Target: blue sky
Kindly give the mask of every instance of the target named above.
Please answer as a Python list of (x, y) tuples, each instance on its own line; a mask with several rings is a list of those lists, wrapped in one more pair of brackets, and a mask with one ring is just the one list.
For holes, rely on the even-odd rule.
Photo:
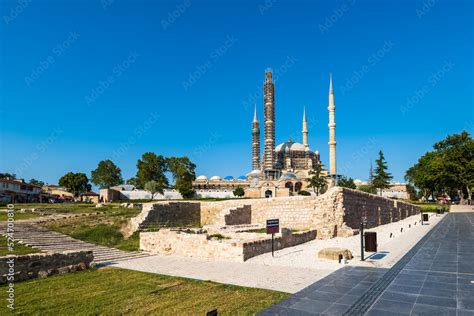
[(254, 101), (262, 120), (262, 88), (265, 69), (270, 66), (278, 76), (276, 84), (276, 135), (278, 144), (290, 138), (301, 142), (301, 122), (303, 106), (308, 110), (310, 148), (319, 150), (323, 163), (328, 164), (327, 96), (329, 72), (333, 73), (336, 109), (338, 170), (354, 178), (367, 179), (370, 159), (382, 148), (395, 181), (402, 181), (404, 173), (436, 141), (465, 129), (473, 132), (473, 5), (471, 1), (367, 1), (357, 0), (335, 1), (199, 1), (193, 0), (171, 1), (91, 0), (74, 1), (10, 0), (1, 2), (0, 141), (0, 172), (15, 172), (24, 179), (36, 178), (53, 184), (68, 171), (90, 173), (101, 159), (112, 159), (121, 169), (125, 179), (135, 175), (137, 161), (144, 152), (150, 151), (167, 156), (189, 156), (197, 165), (197, 174), (240, 176), (251, 168), (251, 124)]

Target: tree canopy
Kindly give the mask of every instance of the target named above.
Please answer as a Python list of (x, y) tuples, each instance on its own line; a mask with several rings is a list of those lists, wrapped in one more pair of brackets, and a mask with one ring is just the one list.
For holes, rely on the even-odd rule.
[(166, 170), (167, 172), (166, 158), (160, 155), (159, 156), (152, 152), (148, 152), (143, 154), (141, 159), (137, 163), (137, 170), (136, 181), (138, 188), (144, 188), (145, 184), (150, 181), (156, 181), (161, 188), (165, 188), (168, 187), (168, 180), (165, 174)]
[(196, 179), (195, 171), (196, 165), (190, 161), (189, 157), (170, 157), (166, 159), (167, 168), (172, 174), (172, 176), (175, 182), (173, 188), (179, 191), (183, 198), (190, 198), (194, 196), (195, 192), (192, 186), (192, 182)]
[(307, 186), (313, 188), (313, 191), (318, 195), (324, 192), (327, 188), (327, 182), (326, 178), (322, 173), (323, 167), (321, 163), (322, 162), (316, 162), (313, 166), (312, 170), (308, 173), (312, 176), (308, 179), (309, 185)]
[(345, 176), (343, 176), (338, 182), (338, 186), (343, 187), (354, 189), (358, 188), (357, 187), (355, 183), (354, 184), (354, 179), (350, 177), (348, 178)]
[(161, 184), (154, 180), (151, 180), (144, 185), (144, 190), (148, 191), (151, 195), (151, 199), (153, 199), (155, 194), (158, 193), (163, 194), (163, 187)]
[(100, 187), (101, 188), (109, 188), (117, 185), (122, 184), (123, 180), (121, 174), (121, 169), (114, 164), (111, 160), (104, 160), (100, 161), (96, 169), (91, 172), (91, 182)]
[(87, 174), (81, 173), (76, 173), (70, 172), (62, 176), (59, 180), (59, 185), (67, 188), (69, 192), (73, 193), (75, 197), (79, 196), (80, 194), (91, 190), (91, 185), (89, 184), (89, 180), (86, 175)]
[(464, 131), (459, 134), (449, 135), (443, 140), (438, 142), (433, 145), (433, 151), (428, 152), (418, 159), (418, 162), (406, 171), (405, 178), (409, 183), (418, 189), (423, 196), (427, 198), (431, 196), (434, 198), (441, 194), (447, 193), (452, 196), (457, 196), (462, 200), (467, 197), (470, 197), (474, 184), (474, 141), (468, 132)]
[(234, 196), (243, 197), (245, 195), (245, 191), (242, 187), (238, 186), (233, 190), (233, 192)]
[(29, 183), (32, 184), (36, 185), (41, 186), (41, 187), (45, 185), (45, 183), (43, 181), (37, 180), (33, 178), (31, 179), (30, 179)]
[(374, 175), (373, 176), (371, 185), (375, 188), (378, 189), (382, 189), (387, 188), (390, 186), (390, 182), (393, 178), (391, 174), (387, 171), (388, 169), (383, 152), (380, 149), (379, 154), (379, 158), (375, 161), (376, 163), (376, 167), (374, 171)]

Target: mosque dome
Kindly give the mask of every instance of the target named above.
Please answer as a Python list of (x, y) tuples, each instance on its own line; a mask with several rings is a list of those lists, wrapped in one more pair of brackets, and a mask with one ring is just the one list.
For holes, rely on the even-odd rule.
[(288, 172), (281, 175), (280, 180), (297, 180), (297, 178), (295, 174), (291, 172)]
[(234, 179), (234, 177), (232, 176), (226, 176), (224, 179), (224, 180), (229, 181), (235, 180)]
[(221, 181), (222, 180), (221, 177), (217, 176), (212, 176), (210, 179), (210, 181)]
[(208, 179), (205, 175), (201, 175), (197, 177), (196, 180), (197, 181), (207, 181)]
[(276, 152), (284, 152), (288, 150), (289, 151), (306, 151), (306, 147), (303, 144), (294, 142), (290, 139), (290, 140), (277, 146), (275, 149)]
[(247, 177), (252, 178), (256, 178), (260, 176), (261, 175), (261, 171), (257, 169), (253, 170), (247, 174)]
[(236, 179), (241, 180), (246, 180), (247, 178), (248, 177), (241, 175), (243, 176), (240, 176)]

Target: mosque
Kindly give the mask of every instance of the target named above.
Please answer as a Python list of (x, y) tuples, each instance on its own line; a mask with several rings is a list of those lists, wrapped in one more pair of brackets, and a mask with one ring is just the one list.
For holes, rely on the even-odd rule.
[[(302, 144), (290, 139), (283, 143), (275, 146), (275, 108), (274, 83), (271, 70), (267, 69), (265, 73), (264, 88), (264, 136), (263, 157), (260, 156), (261, 150), (261, 145), (260, 123), (257, 116), (257, 108), (255, 107), (252, 125), (252, 170), (246, 175), (235, 179), (229, 176), (223, 179), (217, 175), (212, 177), (198, 176), (192, 185), (198, 194), (205, 191), (228, 192), (240, 186), (245, 189), (245, 196), (250, 198), (271, 197), (276, 197), (296, 195), (302, 190), (311, 192), (313, 188), (308, 188), (308, 180), (311, 176), (310, 172), (316, 164), (321, 163), (319, 152), (311, 150), (308, 141), (308, 130), (306, 116), (306, 110), (303, 111), (302, 128)], [(332, 77), (330, 77), (329, 90), (329, 103), (328, 107), (329, 115), (329, 170), (323, 170), (322, 174), (328, 178), (328, 185), (332, 186), (336, 177), (336, 164), (335, 115), (334, 95), (332, 85)]]

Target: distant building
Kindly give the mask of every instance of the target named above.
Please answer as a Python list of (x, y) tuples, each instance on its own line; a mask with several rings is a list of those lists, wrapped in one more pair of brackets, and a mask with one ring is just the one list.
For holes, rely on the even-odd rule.
[(37, 185), (27, 183), (22, 179), (15, 179), (5, 178), (0, 180), (0, 201), (10, 203), (40, 202), (41, 198), (42, 187)]
[(43, 193), (49, 194), (51, 197), (51, 199), (57, 201), (70, 202), (74, 201), (74, 197), (73, 193), (69, 192), (66, 188), (62, 186), (52, 185), (46, 185), (41, 189), (43, 189)]
[[(263, 91), (263, 153), (261, 157), (261, 142), (260, 123), (257, 116), (257, 108), (255, 108), (251, 129), (252, 141), (251, 147), (252, 151), (251, 163), (252, 169), (247, 175), (237, 179), (221, 178), (217, 176), (210, 177), (200, 176), (193, 182), (193, 187), (196, 192), (207, 197), (233, 197), (232, 190), (238, 186), (244, 188), (246, 197), (254, 198), (267, 197), (276, 197), (296, 195), (303, 190), (312, 191), (308, 186), (308, 180), (311, 176), (311, 171), (315, 165), (321, 163), (319, 151), (311, 151), (308, 141), (308, 127), (305, 108), (303, 111), (301, 137), (301, 143), (289, 139), (285, 142), (277, 145), (276, 140), (276, 131), (274, 82), (271, 70), (266, 70)], [(328, 178), (328, 186), (334, 185), (334, 179), (338, 176), (336, 170), (336, 156), (335, 115), (334, 92), (332, 86), (332, 77), (330, 77), (329, 88), (329, 99), (328, 103), (329, 121), (328, 127), (329, 131), (329, 170), (322, 170), (322, 175)]]
[(90, 202), (95, 203), (99, 203), (99, 198), (100, 198), (99, 194), (98, 194), (94, 192), (87, 192), (80, 194), (79, 199), (80, 202), (85, 202), (89, 203)]
[(407, 185), (402, 183), (392, 183), (394, 184), (390, 184), (390, 187), (382, 190), (381, 192), (381, 196), (383, 197), (395, 199), (400, 199), (409, 200), (410, 198), (410, 194), (409, 194), (407, 189)]

